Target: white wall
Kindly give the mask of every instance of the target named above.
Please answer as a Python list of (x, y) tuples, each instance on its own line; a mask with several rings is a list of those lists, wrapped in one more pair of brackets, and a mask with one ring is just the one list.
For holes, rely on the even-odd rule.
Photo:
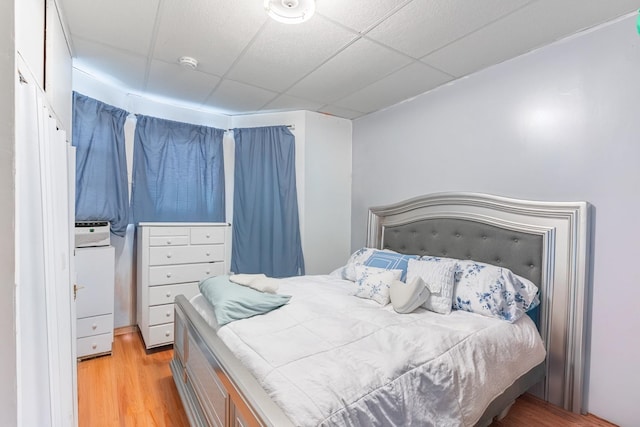
[(353, 144), (353, 186), (352, 249), (364, 244), (367, 208), (427, 193), (453, 190), (484, 192), (527, 199), (548, 200), (587, 200), (596, 207), (592, 321), (588, 397), (588, 412), (624, 426), (638, 425), (640, 419), (637, 386), (640, 382), (640, 371), (636, 369), (640, 343), (637, 339), (640, 315), (634, 304), (640, 299), (640, 273), (635, 266), (639, 257), (640, 167), (640, 41), (632, 15), (496, 66), (386, 110), (355, 121)]
[(0, 355), (0, 425), (12, 426), (17, 424), (17, 384), (16, 361), (15, 281), (14, 198), (14, 165), (15, 153), (14, 149), (15, 111), (14, 97), (15, 89), (15, 59), (14, 28), (14, 1), (2, 1), (0, 5), (0, 91), (1, 95), (0, 100), (0, 202), (3, 207), (0, 211), (0, 268), (0, 328), (0, 342), (3, 346)]
[(47, 31), (46, 44), (47, 60), (45, 64), (46, 79), (44, 88), (49, 102), (62, 126), (67, 131), (69, 141), (71, 137), (72, 95), (71, 89), (72, 83), (72, 64), (71, 53), (65, 35), (61, 16), (57, 5), (54, 0), (46, 0), (47, 10), (46, 18), (47, 22)]

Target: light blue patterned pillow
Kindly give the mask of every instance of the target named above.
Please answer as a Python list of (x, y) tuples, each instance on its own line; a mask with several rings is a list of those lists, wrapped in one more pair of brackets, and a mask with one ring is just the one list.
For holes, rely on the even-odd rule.
[(355, 282), (357, 287), (354, 295), (361, 298), (371, 299), (384, 306), (390, 302), (390, 288), (393, 281), (399, 279), (402, 273), (402, 270), (390, 270), (366, 266), (361, 264), (355, 266), (356, 278)]
[(472, 261), (459, 260), (456, 268), (453, 301), (453, 308), (476, 313), (509, 321), (513, 323), (521, 317), (529, 310), (533, 309), (539, 304), (538, 289), (532, 282), (515, 274), (508, 269), (488, 264)]
[(404, 255), (399, 253), (388, 251), (375, 250), (364, 263), (364, 265), (372, 267), (381, 268), (389, 270), (401, 270), (402, 274), (400, 280), (404, 282), (406, 281), (406, 277), (408, 265), (408, 261), (411, 259), (416, 259), (419, 257), (415, 255)]
[(363, 247), (352, 254), (346, 264), (342, 269), (342, 278), (347, 280), (354, 281), (356, 280), (355, 266), (364, 264), (367, 259), (377, 250), (375, 248), (371, 248)]

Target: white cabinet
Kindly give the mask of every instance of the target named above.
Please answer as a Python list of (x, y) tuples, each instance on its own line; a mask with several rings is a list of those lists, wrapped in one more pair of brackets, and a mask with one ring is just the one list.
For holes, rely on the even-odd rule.
[(225, 223), (140, 223), (137, 230), (137, 323), (147, 349), (173, 343), (174, 325), (174, 317), (173, 301), (177, 295), (182, 294), (188, 299), (199, 293), (198, 285), (201, 280), (207, 277), (225, 274), (229, 272), (230, 246), (230, 226)]
[(112, 246), (75, 248), (76, 286), (76, 307), (77, 357), (82, 358), (111, 353), (113, 340), (114, 320), (115, 251)]

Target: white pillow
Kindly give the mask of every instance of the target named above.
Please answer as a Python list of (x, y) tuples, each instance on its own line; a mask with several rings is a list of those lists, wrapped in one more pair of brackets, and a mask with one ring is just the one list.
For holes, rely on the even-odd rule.
[(361, 265), (357, 265), (354, 267), (356, 274), (356, 278), (355, 282), (357, 287), (354, 295), (361, 298), (371, 299), (384, 306), (389, 303), (390, 297), (390, 289), (391, 285), (394, 280), (399, 280), (403, 270), (389, 270)]
[(463, 310), (514, 322), (524, 315), (527, 311), (539, 305), (538, 289), (532, 282), (515, 274), (509, 269), (470, 260), (467, 261), (459, 261), (455, 276), (455, 284), (453, 304), (454, 309)]
[(398, 280), (394, 280), (391, 285), (390, 292), (390, 297), (391, 303), (395, 311), (402, 314), (410, 313), (425, 303), (430, 296), (430, 292), (426, 285), (420, 277), (416, 276), (414, 279), (405, 283)]
[(443, 314), (449, 314), (452, 310), (452, 306), (454, 283), (454, 275), (456, 267), (456, 261), (451, 259), (432, 257), (423, 257), (418, 260), (412, 259), (408, 261), (407, 280), (408, 282), (420, 277), (430, 291), (429, 297), (422, 306), (428, 310)]

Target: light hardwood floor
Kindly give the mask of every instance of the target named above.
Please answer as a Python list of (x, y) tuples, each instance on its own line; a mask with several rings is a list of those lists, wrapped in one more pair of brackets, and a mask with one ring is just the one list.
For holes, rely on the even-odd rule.
[[(78, 366), (79, 427), (139, 427), (177, 427), (188, 426), (188, 421), (172, 378), (168, 363), (172, 357), (172, 350), (165, 348), (158, 351), (146, 352), (138, 333), (129, 333), (116, 336), (112, 355), (81, 361)], [(493, 423), (491, 427), (561, 427), (565, 426), (596, 427), (608, 427), (615, 426), (592, 415), (583, 416), (569, 413), (529, 395), (526, 395), (518, 399), (505, 419)]]

